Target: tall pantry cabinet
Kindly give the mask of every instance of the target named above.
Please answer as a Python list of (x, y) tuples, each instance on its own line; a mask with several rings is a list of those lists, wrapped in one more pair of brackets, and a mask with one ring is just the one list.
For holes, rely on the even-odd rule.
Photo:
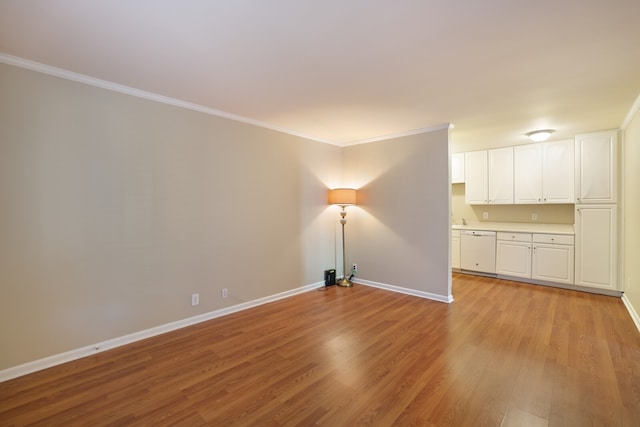
[(618, 134), (616, 130), (576, 135), (575, 140), (576, 159), (575, 170), (576, 175), (575, 236), (575, 284), (578, 285), (615, 291), (620, 289), (617, 283), (617, 176), (618, 156), (617, 152)]

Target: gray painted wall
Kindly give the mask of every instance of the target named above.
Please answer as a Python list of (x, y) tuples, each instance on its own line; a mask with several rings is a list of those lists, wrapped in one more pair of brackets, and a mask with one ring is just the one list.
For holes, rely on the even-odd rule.
[[(357, 179), (364, 202), (349, 214), (350, 256), (359, 262), (363, 279), (445, 295), (450, 295), (449, 252), (447, 130), (346, 148), (345, 149), (189, 110), (166, 105), (6, 65), (0, 64), (0, 339), (0, 370), (7, 368), (321, 281), (323, 271), (341, 261), (336, 252), (338, 221), (337, 208), (327, 205), (326, 190)], [(191, 293), (200, 293), (200, 305), (191, 307)], [(230, 298), (220, 299), (220, 290), (228, 287)]]
[(447, 297), (451, 295), (450, 250), (449, 195), (448, 128), (435, 131), (383, 141), (346, 147), (344, 151), (344, 165), (346, 181), (358, 189), (358, 206), (348, 208), (347, 265), (358, 263), (358, 278)]

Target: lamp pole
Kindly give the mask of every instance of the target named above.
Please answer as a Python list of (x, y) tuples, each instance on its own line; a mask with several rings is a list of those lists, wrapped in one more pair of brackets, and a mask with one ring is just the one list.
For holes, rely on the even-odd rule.
[(341, 215), (342, 246), (343, 268), (343, 278), (338, 284), (339, 286), (348, 287), (352, 286), (352, 282), (347, 278), (346, 271), (346, 261), (345, 238), (344, 226), (347, 222), (346, 217), (346, 205), (356, 205), (356, 190), (349, 188), (337, 188), (335, 189), (329, 190), (328, 199), (329, 204), (336, 205), (341, 207), (340, 215)]
[(346, 261), (345, 242), (345, 238), (344, 227), (347, 222), (346, 217), (346, 206), (341, 204), (341, 213), (340, 211), (341, 219), (340, 221), (342, 230), (342, 246), (343, 268), (343, 276), (342, 280), (337, 285), (344, 287), (348, 287), (352, 286), (352, 282), (347, 278), (346, 271)]

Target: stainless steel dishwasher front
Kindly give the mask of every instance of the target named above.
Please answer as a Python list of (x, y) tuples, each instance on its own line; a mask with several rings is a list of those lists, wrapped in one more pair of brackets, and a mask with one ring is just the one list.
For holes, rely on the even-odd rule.
[(496, 231), (465, 230), (461, 230), (460, 252), (461, 254), (461, 269), (494, 274), (496, 273)]

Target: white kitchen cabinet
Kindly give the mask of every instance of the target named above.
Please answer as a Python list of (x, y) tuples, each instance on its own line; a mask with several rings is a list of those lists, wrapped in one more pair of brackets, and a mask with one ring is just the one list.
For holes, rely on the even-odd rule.
[(504, 148), (469, 152), (465, 153), (465, 204), (513, 204), (513, 146)]
[(513, 204), (513, 196), (514, 192), (513, 183), (513, 147), (507, 147), (505, 148), (488, 150), (488, 199), (490, 204)]
[(465, 152), (465, 204), (488, 204), (488, 174), (487, 151), (488, 150)]
[(460, 230), (452, 230), (451, 235), (451, 267), (456, 269), (460, 269)]
[(576, 205), (575, 223), (576, 237), (576, 285), (612, 290), (620, 290), (616, 281), (617, 274), (616, 267), (616, 253), (617, 249), (616, 228), (617, 209), (615, 205), (595, 204), (593, 205)]
[(451, 184), (461, 183), (465, 182), (465, 153), (456, 153), (452, 154), (451, 165)]
[(531, 278), (532, 246), (532, 235), (529, 233), (517, 233), (497, 232), (496, 255), (496, 273), (500, 275), (505, 275), (526, 278)]
[(575, 200), (575, 144), (573, 140), (564, 140), (560, 141), (546, 142), (542, 144), (542, 179), (543, 203), (572, 204)]
[(542, 144), (528, 144), (514, 147), (514, 202), (517, 204), (535, 204), (542, 203)]
[(532, 272), (532, 279), (569, 284), (574, 284), (574, 236), (562, 235), (540, 234), (533, 234), (533, 241)]
[(564, 140), (543, 143), (522, 145), (514, 147), (514, 203), (519, 204), (562, 203), (574, 203), (574, 168), (575, 160), (573, 140)]
[(576, 202), (585, 204), (594, 203), (615, 203), (617, 188), (617, 130), (575, 135), (575, 180)]

